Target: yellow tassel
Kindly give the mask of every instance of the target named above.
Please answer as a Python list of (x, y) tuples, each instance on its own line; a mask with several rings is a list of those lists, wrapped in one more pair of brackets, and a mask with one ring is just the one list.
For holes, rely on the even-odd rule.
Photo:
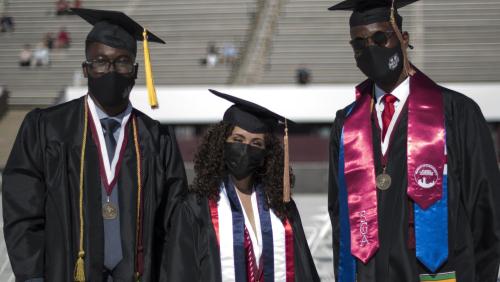
[(152, 109), (157, 108), (158, 108), (158, 103), (157, 98), (153, 77), (149, 51), (147, 35), (147, 31), (148, 30), (144, 29), (143, 34), (143, 45), (144, 53), (145, 75), (146, 83), (148, 94), (149, 102)]
[[(395, 17), (395, 0), (393, 0), (391, 10), (390, 21), (393, 28), (400, 42), (402, 47), (403, 47), (403, 42), (404, 40), (401, 32), (398, 26), (397, 25)], [(407, 75), (409, 76), (413, 76), (416, 72), (409, 61), (408, 55), (407, 52), (407, 48), (402, 48), (403, 54), (404, 65), (404, 69)]]
[(289, 156), (288, 130), (287, 123), (286, 119), (285, 118), (285, 125), (284, 146), (284, 166), (283, 187), (283, 201), (286, 203), (290, 202), (291, 193), (290, 180)]
[(84, 261), (83, 256), (84, 258), (84, 252), (79, 252), (79, 255), (76, 263), (75, 270), (74, 278), (75, 282), (84, 282), (86, 281), (85, 277), (84, 266)]

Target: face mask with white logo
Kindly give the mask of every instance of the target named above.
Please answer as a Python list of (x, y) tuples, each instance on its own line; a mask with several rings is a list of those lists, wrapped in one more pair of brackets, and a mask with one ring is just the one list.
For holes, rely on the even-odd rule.
[(375, 45), (370, 46), (361, 51), (360, 56), (356, 58), (357, 66), (365, 75), (376, 83), (385, 85), (395, 83), (400, 77), (403, 66), (403, 54), (400, 43), (399, 45), (393, 48), (382, 47)]

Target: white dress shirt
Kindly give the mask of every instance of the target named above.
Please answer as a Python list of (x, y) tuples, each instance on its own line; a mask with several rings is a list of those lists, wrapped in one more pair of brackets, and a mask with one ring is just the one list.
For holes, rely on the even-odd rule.
[[(409, 77), (399, 85), (390, 93), (398, 99), (394, 104), (395, 111), (388, 128), (387, 129), (385, 137), (381, 142), (381, 146), (382, 154), (386, 154), (389, 144), (389, 140), (392, 132), (394, 128), (395, 124), (410, 93), (410, 81)], [(384, 105), (383, 98), (387, 93), (376, 85), (375, 86), (375, 99), (376, 97), (375, 109), (377, 114), (377, 118), (380, 129), (383, 129), (382, 113), (384, 109)]]

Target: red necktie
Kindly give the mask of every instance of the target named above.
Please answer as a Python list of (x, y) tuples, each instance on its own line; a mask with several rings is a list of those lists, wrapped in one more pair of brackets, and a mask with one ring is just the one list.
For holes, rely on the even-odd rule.
[(384, 104), (384, 109), (382, 113), (382, 121), (383, 125), (382, 132), (382, 140), (384, 140), (389, 126), (395, 111), (394, 104), (398, 99), (394, 96), (391, 94), (387, 94), (382, 97)]
[(247, 281), (250, 282), (258, 282), (256, 275), (257, 271), (256, 259), (255, 258), (252, 242), (248, 231), (246, 227), (245, 226), (244, 235), (244, 244), (246, 253), (247, 271)]

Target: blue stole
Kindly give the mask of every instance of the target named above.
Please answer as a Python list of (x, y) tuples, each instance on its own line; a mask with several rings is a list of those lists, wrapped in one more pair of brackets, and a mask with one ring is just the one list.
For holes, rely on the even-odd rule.
[[(247, 278), (246, 267), (246, 254), (244, 244), (244, 236), (245, 220), (240, 202), (233, 182), (227, 177), (224, 181), (224, 183), (231, 206), (233, 226), (233, 245), (235, 273), (236, 282), (246, 282)], [(257, 185), (255, 188), (256, 192), (259, 215), (263, 245), (262, 259), (263, 261), (262, 267), (264, 267), (264, 281), (274, 281), (274, 257), (273, 236), (270, 212), (268, 208), (263, 186)]]

